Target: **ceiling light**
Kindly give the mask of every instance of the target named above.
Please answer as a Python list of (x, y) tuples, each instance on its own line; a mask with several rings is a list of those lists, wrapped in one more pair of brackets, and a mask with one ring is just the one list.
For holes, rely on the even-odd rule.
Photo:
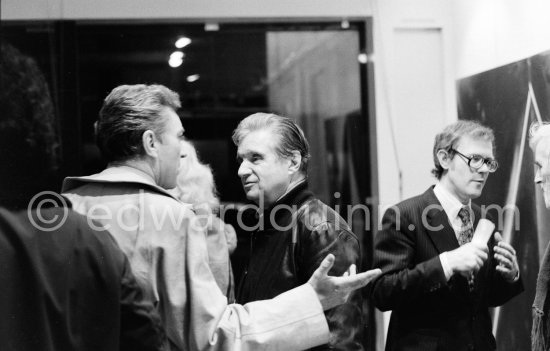
[(185, 56), (183, 52), (179, 51), (174, 51), (170, 56), (168, 63), (171, 67), (176, 68), (182, 65), (184, 56)]
[(200, 77), (200, 75), (198, 74), (193, 74), (195, 75), (191, 75), (186, 78), (187, 82), (191, 83), (197, 81)]
[(175, 51), (170, 55), (170, 59), (177, 59), (182, 60), (184, 58), (185, 54), (183, 52), (179, 51)]
[(207, 31), (218, 31), (219, 29), (219, 24), (217, 23), (205, 23), (204, 30)]
[(182, 49), (183, 48), (190, 44), (192, 42), (190, 38), (184, 37), (180, 37), (175, 43), (176, 48)]

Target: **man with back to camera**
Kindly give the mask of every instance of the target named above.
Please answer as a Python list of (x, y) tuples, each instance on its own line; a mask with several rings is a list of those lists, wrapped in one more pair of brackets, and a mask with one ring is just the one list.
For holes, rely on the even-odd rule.
[[(532, 307), (533, 318), (531, 338), (532, 336), (532, 351), (545, 351), (549, 349), (550, 345), (550, 325), (548, 315), (550, 312), (550, 300), (548, 295), (550, 284), (550, 243), (546, 248), (539, 270), (537, 279), (535, 299)], [(534, 182), (541, 186), (546, 208), (550, 208), (550, 124), (545, 123), (534, 123), (530, 129), (530, 133), (529, 146), (533, 152), (535, 164), (535, 175)]]
[[(342, 275), (350, 264), (360, 265), (361, 260), (360, 243), (345, 221), (333, 210), (320, 201), (308, 190), (307, 169), (310, 156), (308, 143), (301, 128), (291, 119), (273, 114), (256, 113), (242, 120), (233, 134), (233, 140), (238, 148), (237, 158), (240, 163), (238, 171), (247, 199), (259, 206), (250, 214), (259, 219), (251, 233), (250, 255), (248, 264), (238, 286), (237, 301), (241, 303), (270, 298), (305, 283), (327, 253), (333, 253), (337, 259), (330, 273), (337, 275)], [(346, 303), (326, 312), (331, 334), (329, 343), (315, 349), (363, 350), (361, 342), (363, 328), (360, 292), (356, 291)]]
[(86, 218), (70, 210), (70, 204), (58, 195), (50, 191), (51, 197), (38, 195), (48, 189), (46, 179), (55, 179), (59, 165), (56, 120), (46, 80), (35, 61), (7, 43), (0, 43), (0, 77), (11, 77), (0, 81), (0, 163), (0, 205), (13, 209), (57, 201), (58, 207), (29, 209), (16, 213), (0, 208), (0, 343), (2, 351), (58, 351), (62, 350), (83, 351), (160, 351), (166, 342), (158, 314), (150, 302), (146, 301), (133, 275), (127, 258), (109, 234), (92, 229)]
[(371, 295), (376, 306), (383, 311), (392, 310), (386, 345), (386, 351), (407, 350), (474, 350), (481, 351), (496, 349), (488, 308), (501, 305), (523, 290), (515, 250), (497, 233), (492, 234), (488, 244), (471, 241), (475, 229), (482, 214), (480, 207), (472, 203), (471, 199), (479, 197), (490, 173), (496, 171), (498, 165), (494, 158), (494, 135), (492, 130), (472, 121), (459, 121), (447, 127), (436, 136), (433, 151), (435, 168), (433, 172), (439, 182), (420, 195), (406, 200), (387, 210), (382, 219), (382, 229), (375, 238), (374, 266), (382, 268), (382, 274), (371, 285)]
[(173, 349), (186, 350), (220, 349), (225, 350), (259, 350), (266, 349), (297, 350), (309, 348), (327, 342), (329, 334), (323, 311), (343, 303), (352, 291), (367, 284), (380, 271), (372, 271), (344, 277), (328, 277), (335, 256), (329, 255), (307, 283), (268, 301), (261, 301), (244, 305), (229, 305), (216, 283), (208, 266), (208, 257), (204, 230), (189, 206), (180, 202), (165, 190), (175, 187), (182, 154), (181, 142), (184, 130), (176, 111), (180, 106), (179, 95), (162, 85), (123, 85), (114, 89), (105, 99), (97, 125), (97, 140), (99, 148), (110, 165), (102, 172), (88, 177), (66, 178), (63, 190), (73, 203), (75, 210), (96, 219), (111, 232), (129, 259), (138, 281), (145, 289), (148, 297), (157, 307)]

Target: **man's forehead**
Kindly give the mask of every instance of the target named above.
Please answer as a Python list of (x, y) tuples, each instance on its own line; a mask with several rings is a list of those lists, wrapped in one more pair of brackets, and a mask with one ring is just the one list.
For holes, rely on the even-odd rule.
[(484, 138), (476, 138), (468, 135), (464, 135), (458, 140), (456, 148), (458, 148), (460, 152), (480, 153), (478, 154), (484, 153), (488, 153), (493, 154), (494, 145), (492, 141)]
[(550, 136), (546, 137), (543, 137), (537, 144), (535, 150), (535, 161), (540, 164), (543, 164), (543, 162), (547, 162), (550, 157)]
[(277, 140), (276, 134), (268, 129), (263, 129), (259, 130), (253, 131), (244, 136), (238, 146), (238, 153), (257, 152), (266, 152), (273, 151), (276, 144)]

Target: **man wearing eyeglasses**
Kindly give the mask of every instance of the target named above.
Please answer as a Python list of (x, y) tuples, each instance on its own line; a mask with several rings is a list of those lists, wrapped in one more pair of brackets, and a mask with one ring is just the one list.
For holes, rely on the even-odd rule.
[(492, 233), (488, 243), (481, 240), (472, 241), (473, 233), (483, 213), (471, 200), (480, 196), (489, 174), (497, 170), (498, 164), (494, 158), (494, 135), (492, 130), (472, 121), (460, 121), (447, 127), (436, 137), (433, 150), (435, 168), (433, 172), (438, 182), (421, 195), (406, 200), (387, 210), (382, 219), (383, 230), (375, 237), (374, 266), (382, 269), (382, 275), (373, 282), (370, 293), (376, 306), (383, 311), (392, 311), (386, 345), (386, 351), (403, 350), (495, 350), (496, 345), (492, 330), (488, 307), (499, 306), (521, 292), (523, 288), (520, 278), (516, 254), (512, 246), (503, 241), (499, 233)]

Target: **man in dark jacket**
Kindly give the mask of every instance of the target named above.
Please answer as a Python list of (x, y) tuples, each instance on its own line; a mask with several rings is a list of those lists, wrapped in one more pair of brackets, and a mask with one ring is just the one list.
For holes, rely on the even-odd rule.
[(473, 121), (460, 121), (449, 126), (436, 136), (433, 151), (435, 167), (433, 171), (439, 182), (422, 194), (403, 201), (387, 210), (382, 219), (383, 230), (376, 235), (374, 265), (382, 269), (382, 275), (372, 283), (372, 295), (375, 306), (384, 311), (392, 310), (386, 344), (386, 351), (434, 351), (438, 350), (457, 351), (487, 351), (496, 349), (488, 308), (502, 305), (523, 290), (516, 254), (512, 246), (503, 240), (499, 233), (487, 233), (489, 238), (472, 240), (474, 231), (484, 212), (470, 200), (480, 196), (489, 174), (497, 170), (498, 164), (494, 158), (494, 136), (493, 131)]
[(16, 214), (0, 209), (0, 328), (0, 338), (3, 350), (10, 351), (40, 350), (47, 351), (71, 350), (75, 351), (162, 350), (164, 335), (158, 316), (150, 303), (145, 302), (125, 256), (108, 233), (95, 231), (90, 226), (87, 218), (77, 214), (64, 207), (55, 207)]
[[(342, 218), (333, 210), (316, 198), (307, 188), (307, 164), (310, 156), (308, 143), (301, 129), (290, 119), (272, 114), (257, 113), (245, 118), (233, 133), (233, 140), (238, 147), (239, 175), (247, 198), (257, 205), (257, 210), (253, 210), (254, 223), (242, 223), (241, 229), (249, 230), (251, 236), (250, 260), (238, 286), (237, 301), (241, 303), (271, 298), (307, 282), (318, 265), (328, 253), (333, 253), (337, 259), (330, 275), (342, 275), (350, 264), (358, 265), (362, 261), (359, 241)], [(362, 324), (361, 301), (360, 292), (355, 292), (347, 303), (326, 312), (331, 336), (329, 343), (318, 349), (362, 350), (361, 338)]]

